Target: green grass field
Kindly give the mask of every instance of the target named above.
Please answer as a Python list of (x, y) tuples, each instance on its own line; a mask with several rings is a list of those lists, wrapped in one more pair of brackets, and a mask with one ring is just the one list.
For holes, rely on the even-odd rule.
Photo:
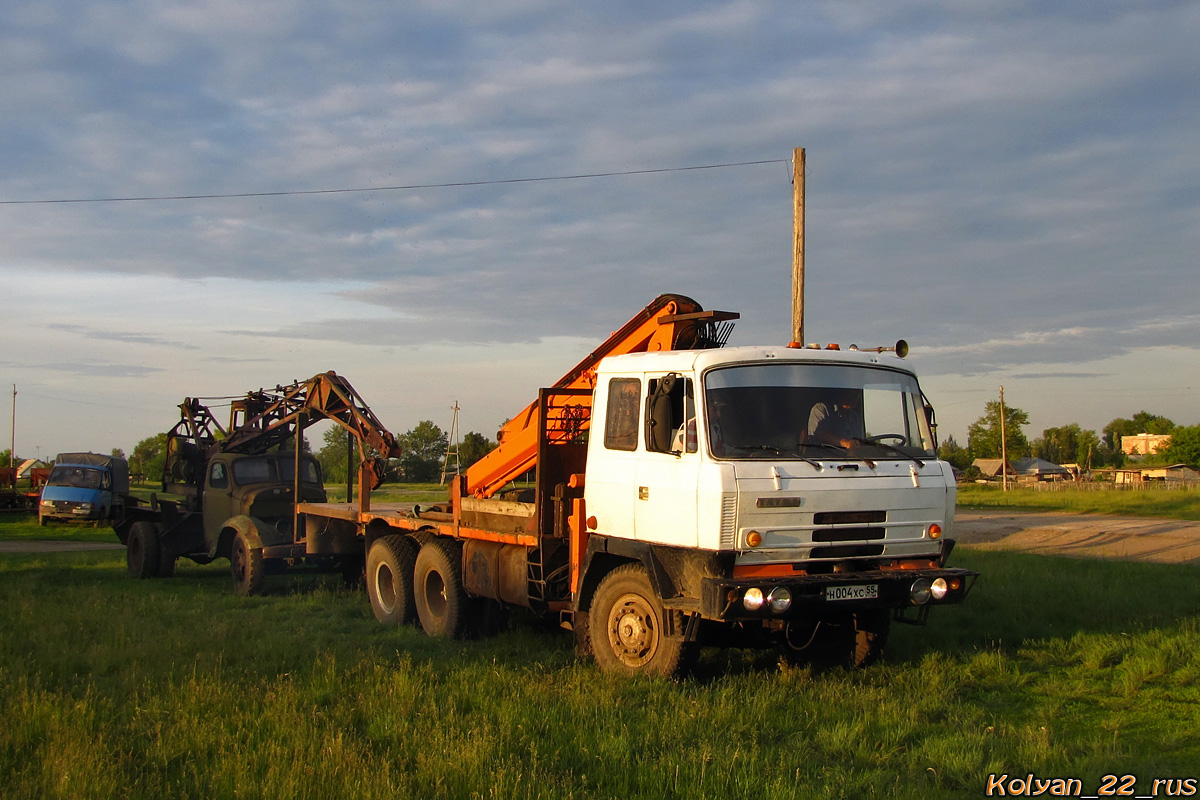
[(989, 508), (1023, 509), (1038, 511), (1060, 511), (1200, 520), (1200, 489), (1165, 489), (1117, 490), (1110, 488), (1071, 487), (1058, 490), (1039, 490), (1031, 488), (1012, 488), (1004, 493), (998, 485), (967, 484), (958, 487), (958, 504), (960, 508), (976, 509)]
[[(937, 610), (926, 628), (895, 627), (885, 660), (862, 673), (782, 668), (767, 654), (706, 650), (696, 677), (676, 683), (613, 678), (573, 655), (570, 636), (520, 617), (501, 635), (476, 643), (432, 640), (413, 628), (383, 629), (376, 625), (364, 596), (321, 578), (271, 577), (266, 597), (234, 597), (225, 566), (182, 563), (174, 580), (135, 581), (125, 577), (122, 551), (0, 557), (0, 797), (189, 798), (511, 798), (944, 797), (981, 796), (991, 773), (1080, 778), (1092, 794), (1105, 774), (1136, 775), (1147, 793), (1153, 778), (1200, 777), (1200, 571), (1196, 567), (1064, 559), (958, 549), (954, 561), (984, 573), (964, 606)], [(0, 519), (0, 538), (13, 538), (34, 523)]]

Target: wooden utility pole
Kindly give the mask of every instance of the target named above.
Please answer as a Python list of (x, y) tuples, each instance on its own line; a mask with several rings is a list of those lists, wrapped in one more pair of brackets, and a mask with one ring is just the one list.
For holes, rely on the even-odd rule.
[(1000, 388), (1000, 428), (1002, 451), (1002, 481), (1003, 491), (1007, 493), (1008, 484), (1007, 465), (1006, 432), (1006, 413), (1004, 399), (1004, 390), (1002, 385)]
[(805, 148), (795, 148), (793, 158), (794, 242), (792, 296), (792, 341), (804, 345), (804, 252), (805, 156)]
[[(17, 393), (17, 389), (16, 384), (13, 384), (11, 434), (10, 446), (9, 467), (11, 470), (14, 466), (15, 452), (15, 412)], [(14, 489), (15, 487), (15, 472), (14, 474)]]

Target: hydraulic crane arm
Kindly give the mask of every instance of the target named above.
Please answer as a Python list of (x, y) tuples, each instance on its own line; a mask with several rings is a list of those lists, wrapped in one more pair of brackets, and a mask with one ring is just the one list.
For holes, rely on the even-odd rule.
[[(638, 352), (716, 348), (724, 345), (732, 328), (732, 322), (740, 316), (733, 312), (705, 311), (694, 300), (681, 295), (665, 294), (658, 297), (555, 383), (554, 388), (593, 388), (596, 364), (604, 357)], [(538, 405), (535, 401), (508, 421), (498, 433), (499, 446), (466, 470), (466, 492), (477, 497), (490, 497), (508, 483), (536, 466), (539, 428)], [(580, 405), (590, 407), (591, 397), (580, 398)]]
[(335, 422), (355, 437), (362, 463), (369, 468), (370, 488), (376, 488), (384, 478), (387, 459), (399, 457), (400, 449), (394, 436), (381, 423), (347, 380), (330, 371), (288, 386), (277, 386), (273, 391), (259, 390), (231, 403), (230, 423), (227, 430), (221, 427), (209, 409), (190, 397), (181, 404), (182, 419), (168, 435), (168, 439), (185, 439), (201, 452), (205, 460), (219, 452), (259, 454), (296, 437), (298, 432), (323, 419)]

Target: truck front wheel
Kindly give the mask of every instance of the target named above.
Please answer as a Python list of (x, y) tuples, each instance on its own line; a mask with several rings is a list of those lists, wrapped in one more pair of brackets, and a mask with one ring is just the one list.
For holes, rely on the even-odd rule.
[(235, 538), (230, 555), (233, 588), (237, 594), (244, 596), (258, 595), (262, 593), (265, 577), (265, 568), (261, 548), (254, 548), (243, 534), (239, 533)]
[(127, 569), (130, 576), (137, 579), (144, 579), (158, 577), (160, 572), (160, 544), (154, 524), (148, 521), (140, 521), (133, 524), (128, 535), (126, 545)]
[(463, 588), (461, 572), (461, 544), (441, 537), (434, 537), (421, 546), (416, 558), (413, 584), (416, 610), (423, 629), (432, 637), (458, 639), (467, 638), (470, 624), (470, 599)]
[(664, 610), (641, 564), (627, 564), (613, 570), (601, 580), (591, 606), (588, 624), (594, 658), (602, 671), (629, 675), (642, 674), (663, 677), (674, 677), (688, 670), (697, 654), (697, 644), (687, 642), (679, 634), (667, 635), (664, 629)]
[(373, 541), (368, 552), (366, 566), (367, 588), (371, 606), (377, 621), (384, 624), (399, 625), (411, 623), (416, 617), (413, 581), (418, 550), (412, 539), (400, 534), (387, 534)]

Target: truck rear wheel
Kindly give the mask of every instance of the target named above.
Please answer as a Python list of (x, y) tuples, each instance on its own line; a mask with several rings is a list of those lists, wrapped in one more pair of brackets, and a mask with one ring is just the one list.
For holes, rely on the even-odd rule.
[(160, 544), (154, 524), (148, 521), (140, 521), (133, 524), (128, 535), (126, 545), (127, 569), (130, 576), (137, 579), (144, 579), (158, 577), (160, 573)]
[(461, 544), (441, 537), (434, 537), (421, 546), (415, 561), (413, 589), (417, 614), (423, 629), (428, 635), (440, 638), (459, 639), (466, 638), (470, 627), (470, 599), (463, 588), (461, 572)]
[(661, 677), (676, 677), (689, 669), (698, 653), (697, 644), (687, 642), (679, 634), (667, 635), (664, 626), (664, 611), (644, 569), (640, 564), (626, 564), (612, 571), (601, 580), (591, 606), (588, 625), (595, 660), (602, 671), (631, 675), (643, 674)]
[(234, 541), (230, 556), (233, 587), (236, 593), (243, 596), (250, 596), (262, 594), (266, 571), (261, 548), (254, 548), (243, 534), (238, 533)]
[(416, 611), (413, 584), (418, 548), (413, 540), (401, 534), (387, 534), (373, 541), (368, 552), (366, 565), (367, 589), (372, 609), (377, 620), (381, 623), (393, 625), (409, 624), (416, 619)]

